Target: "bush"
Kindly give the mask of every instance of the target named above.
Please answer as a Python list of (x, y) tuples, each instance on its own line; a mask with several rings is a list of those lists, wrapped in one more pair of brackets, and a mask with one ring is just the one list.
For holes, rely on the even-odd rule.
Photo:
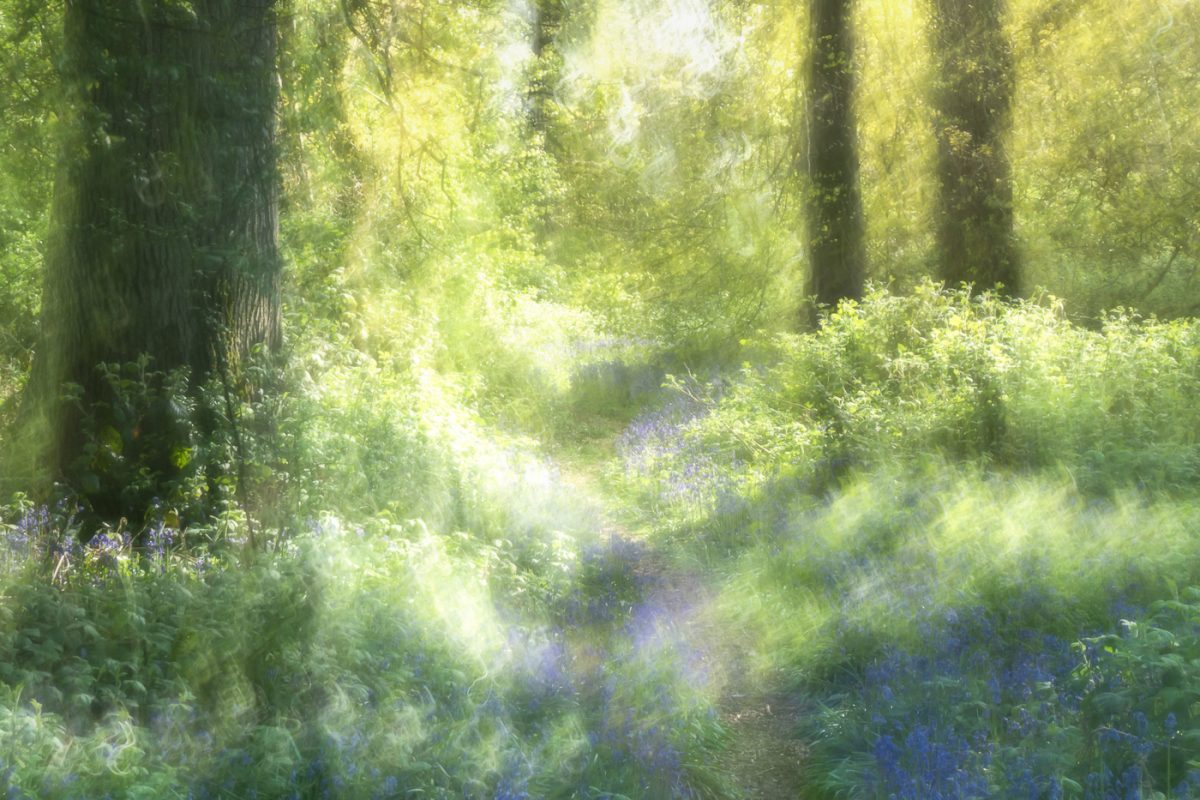
[[(776, 337), (759, 346), (765, 366), (746, 366), (727, 389), (715, 394), (687, 390), (701, 408), (642, 442), (635, 422), (624, 448), (628, 463), (641, 464), (661, 441), (671, 440), (675, 452), (655, 457), (654, 475), (635, 469), (635, 488), (669, 497), (674, 476), (705, 463), (745, 495), (783, 478), (820, 493), (853, 468), (918, 465), (930, 459), (959, 460), (1011, 470), (1065, 469), (1084, 491), (1110, 493), (1131, 485), (1150, 490), (1186, 491), (1200, 481), (1200, 454), (1194, 432), (1200, 428), (1200, 411), (1190, 399), (1200, 390), (1200, 323), (1144, 321), (1122, 311), (1108, 316), (1100, 330), (1088, 330), (1068, 322), (1057, 302), (1007, 301), (991, 295), (942, 290), (926, 282), (910, 296), (893, 296), (877, 288), (860, 304), (843, 304), (813, 335)], [(711, 493), (706, 507), (711, 510), (720, 493)]]

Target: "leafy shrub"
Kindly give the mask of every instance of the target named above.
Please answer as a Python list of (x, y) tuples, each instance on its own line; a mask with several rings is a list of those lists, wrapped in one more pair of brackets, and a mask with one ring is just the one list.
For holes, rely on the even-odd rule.
[[(1111, 492), (1132, 484), (1149, 489), (1183, 490), (1200, 480), (1200, 454), (1194, 433), (1200, 423), (1192, 398), (1200, 389), (1200, 324), (1188, 321), (1160, 322), (1118, 312), (1107, 317), (1099, 331), (1072, 325), (1055, 302), (1007, 301), (991, 295), (942, 290), (926, 282), (906, 297), (875, 290), (860, 304), (844, 304), (811, 335), (775, 337), (764, 345), (765, 367), (747, 366), (720, 396), (696, 397), (703, 407), (656, 437), (670, 439), (675, 453), (658, 459), (658, 475), (633, 474), (633, 486), (670, 496), (672, 476), (704, 462), (744, 494), (784, 478), (817, 492), (833, 486), (850, 468), (880, 465), (918, 465), (932, 457), (1014, 469), (1063, 468), (1087, 491)], [(627, 444), (626, 459), (638, 463), (654, 442)], [(709, 495), (708, 511), (719, 496)]]
[(1191, 586), (1175, 597), (1154, 602), (1140, 620), (1121, 620), (1120, 631), (1084, 639), (1078, 646), (1080, 658), (1074, 677), (1084, 688), (1081, 727), (1088, 738), (1085, 762), (1098, 781), (1106, 777), (1110, 785), (1115, 775), (1171, 797), (1200, 796), (1200, 630), (1200, 589)]

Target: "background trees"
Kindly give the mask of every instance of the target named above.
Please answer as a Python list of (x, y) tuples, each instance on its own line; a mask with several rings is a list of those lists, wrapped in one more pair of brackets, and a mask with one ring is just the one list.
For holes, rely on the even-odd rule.
[[(46, 320), (46, 339), (32, 385), (47, 398), (62, 381), (95, 385), (91, 364), (149, 353), (158, 369), (187, 365), (197, 382), (256, 346), (277, 341), (281, 312), (350, 336), (366, 352), (395, 354), (398, 340), (429, 342), (429, 357), (450, 370), (480, 360), (505, 367), (465, 382), (503, 405), (566, 380), (545, 375), (544, 352), (504, 347), (511, 319), (560, 351), (581, 326), (599, 325), (616, 341), (652, 343), (663, 364), (738, 358), (739, 343), (758, 330), (792, 331), (798, 295), (829, 303), (857, 295), (866, 278), (910, 288), (926, 275), (1060, 293), (1072, 314), (1090, 315), (1121, 301), (1167, 315), (1191, 309), (1198, 233), (1187, 212), (1196, 196), (1197, 116), (1187, 77), (1196, 73), (1194, 8), (1148, 5), (1139, 13), (1103, 0), (1053, 4), (841, 3), (551, 2), (516, 7), (483, 0), (455, 6), (297, 0), (283, 27), (282, 244), (294, 281), (280, 293), (269, 106), (278, 90), (262, 65), (272, 60), (263, 5), (193, 4), (131, 7), (63, 37), (54, 6), (35, 13), (14, 0), (4, 5), (5, 55), (21, 79), (4, 88), (5, 270), (4, 396), (14, 398), (26, 377), (38, 315)], [(54, 237), (44, 233), (56, 129), (64, 139)], [(47, 254), (44, 296), (37, 277), (43, 243)], [(87, 3), (71, 5), (72, 20), (96, 12)]]
[(1044, 286), (1065, 299), (1072, 310), (1093, 314), (1104, 308), (1131, 303), (1143, 312), (1169, 316), (1190, 313), (1195, 304), (1198, 233), (1196, 226), (1180, 219), (1200, 202), (1200, 167), (1195, 156), (1200, 145), (1200, 116), (1190, 88), (1200, 71), (1200, 57), (1194, 46), (1200, 26), (1200, 9), (1190, 4), (1154, 3), (1122, 4), (1100, 0), (1085, 3), (1011, 4), (1010, 22), (1018, 78), (1010, 156), (1014, 166), (1015, 218), (1023, 250), (1027, 285)]
[[(37, 334), (37, 319), (42, 276), (41, 248), (45, 238), (55, 159), (55, 109), (60, 98), (55, 64), (61, 35), (61, 7), (24, 3), (6, 6), (0, 14), (0, 69), (7, 77), (0, 85), (0, 230), (0, 382), (7, 386), (20, 385), (29, 367)], [(10, 421), (17, 408), (16, 392), (0, 392), (0, 424)]]
[(561, 75), (559, 64), (561, 56), (556, 50), (555, 41), (562, 28), (565, 10), (563, 0), (541, 0), (532, 5), (530, 56), (531, 60), (528, 98), (530, 127), (535, 132), (546, 135), (547, 104), (551, 102)]

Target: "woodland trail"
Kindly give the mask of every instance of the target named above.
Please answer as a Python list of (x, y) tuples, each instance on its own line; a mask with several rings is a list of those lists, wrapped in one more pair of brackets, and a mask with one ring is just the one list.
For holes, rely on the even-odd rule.
[(717, 705), (721, 721), (729, 736), (727, 746), (711, 769), (724, 775), (727, 784), (741, 800), (790, 800), (801, 797), (802, 775), (808, 748), (798, 736), (801, 708), (796, 699), (772, 687), (758, 684), (750, 660), (754, 644), (719, 623), (715, 605), (720, 586), (720, 576), (694, 565), (684, 565), (650, 540), (645, 530), (621, 511), (620, 505), (607, 497), (598, 474), (587, 464), (559, 465), (563, 483), (572, 497), (591, 508), (604, 546), (627, 560), (641, 590), (629, 617), (651, 621), (660, 640), (665, 638), (683, 651), (683, 660), (699, 665)]

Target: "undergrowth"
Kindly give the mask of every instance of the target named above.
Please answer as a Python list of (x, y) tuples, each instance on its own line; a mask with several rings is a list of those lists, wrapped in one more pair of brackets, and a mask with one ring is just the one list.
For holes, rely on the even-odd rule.
[(733, 375), (675, 381), (673, 398), (633, 422), (621, 439), (615, 479), (658, 519), (658, 536), (724, 576), (720, 616), (730, 629), (744, 631), (762, 679), (796, 694), (806, 711), (796, 730), (811, 748), (805, 796), (881, 798), (1200, 797), (1200, 716), (1191, 679), (1200, 633), (1195, 622), (1200, 563), (1195, 557), (1200, 508), (1196, 503), (1200, 326), (1194, 321), (1159, 322), (1116, 311), (1093, 329), (1073, 324), (1053, 300), (1013, 301), (925, 285), (904, 298), (876, 290), (862, 304), (845, 304), (813, 333), (751, 342), (746, 367)]
[[(69, 494), (48, 506), (18, 496), (5, 507), (0, 587), (0, 774), (11, 797), (223, 797), (720, 798), (738, 794), (716, 755), (730, 743), (701, 653), (670, 628), (670, 610), (648, 601), (645, 571), (651, 557), (675, 556), (719, 583), (710, 613), (739, 644), (758, 684), (794, 695), (796, 736), (807, 743), (804, 796), (879, 798), (1200, 798), (1199, 620), (1197, 382), (1200, 377), (1200, 326), (1113, 314), (1094, 329), (1072, 324), (1053, 301), (1011, 301), (924, 286), (905, 298), (879, 291), (829, 317), (817, 332), (745, 342), (743, 370), (669, 379), (662, 395), (649, 388), (663, 369), (650, 342), (616, 340), (552, 364), (560, 393), (508, 415), (508, 384), (487, 396), (487, 384), (342, 348), (312, 347), (293, 358), (287, 392), (243, 403), (245, 492), (223, 489), (203, 515), (180, 504), (215, 483), (200, 471), (145, 508), (99, 528)], [(649, 406), (619, 435), (609, 482), (650, 540), (635, 543), (603, 523), (607, 512), (539, 452), (537, 440), (496, 423), (528, 418), (566, 440), (571, 415), (587, 409), (601, 429), (617, 424), (633, 403)], [(135, 462), (118, 466), (155, 483)]]
[[(444, 375), (386, 366), (351, 350), (315, 349), (294, 359), (287, 393), (243, 400), (241, 451), (227, 448), (225, 459), (244, 459), (245, 490), (204, 494), (223, 470), (215, 458), (188, 460), (167, 493), (115, 523), (103, 522), (69, 492), (47, 506), (20, 495), (0, 510), (0, 781), (10, 797), (584, 798), (725, 796), (726, 788), (707, 766), (724, 733), (704, 687), (687, 680), (681, 654), (659, 642), (633, 640), (639, 592), (621, 542), (601, 539), (596, 510), (562, 493), (557, 467), (534, 454), (531, 441), (491, 428)], [(108, 461), (89, 461), (112, 483), (132, 475), (149, 487), (162, 478), (103, 430), (96, 438)], [(133, 410), (153, 406), (164, 377), (133, 365), (118, 367)], [(203, 444), (189, 434), (181, 450)]]

